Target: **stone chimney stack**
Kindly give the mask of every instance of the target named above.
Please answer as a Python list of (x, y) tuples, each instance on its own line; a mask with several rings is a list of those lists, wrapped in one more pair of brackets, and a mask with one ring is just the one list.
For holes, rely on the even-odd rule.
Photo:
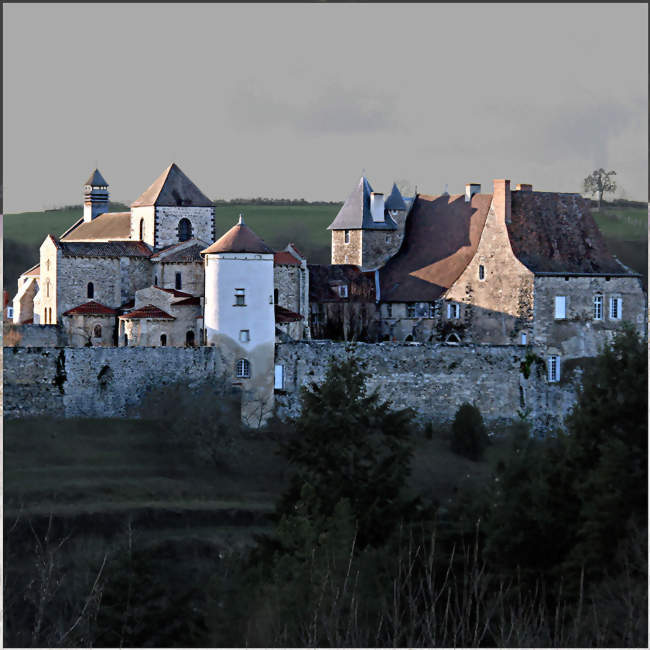
[(516, 189), (517, 191), (532, 192), (533, 188), (532, 184), (528, 184), (520, 183), (521, 184), (517, 184)]
[(481, 189), (481, 185), (477, 183), (469, 183), (465, 185), (465, 202), (467, 203), (471, 202), (471, 199), (474, 194), (480, 193)]
[(510, 180), (506, 179), (495, 179), (494, 182), (493, 205), (498, 219), (502, 220), (507, 224), (511, 222), (511, 197)]
[(370, 197), (370, 209), (372, 218), (374, 222), (384, 222), (384, 197), (383, 193), (375, 192), (371, 192)]

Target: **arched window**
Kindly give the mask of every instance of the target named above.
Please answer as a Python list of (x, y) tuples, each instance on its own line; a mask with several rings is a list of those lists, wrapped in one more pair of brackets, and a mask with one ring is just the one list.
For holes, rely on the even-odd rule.
[(178, 238), (180, 242), (188, 241), (192, 236), (192, 227), (191, 223), (186, 217), (180, 220), (178, 227)]
[(87, 286), (87, 297), (90, 299), (94, 298), (94, 284), (90, 281)]
[(158, 286), (158, 277), (156, 274), (154, 277), (154, 286)]
[(166, 334), (161, 334), (160, 339), (160, 345), (162, 346), (166, 346), (167, 341), (167, 337)]
[(100, 338), (102, 335), (102, 330), (101, 325), (97, 324), (98, 325), (95, 325), (93, 332), (93, 336), (96, 338)]
[(46, 297), (49, 297), (50, 295), (50, 282), (49, 278), (46, 282)]
[(139, 238), (142, 242), (144, 239), (144, 226), (145, 224), (144, 219), (143, 217), (140, 221), (139, 228)]
[(186, 346), (190, 347), (194, 347), (195, 340), (195, 336), (194, 331), (190, 330), (188, 330), (186, 334)]
[(244, 359), (239, 359), (236, 364), (236, 376), (239, 378), (250, 378), (250, 364), (248, 360)]

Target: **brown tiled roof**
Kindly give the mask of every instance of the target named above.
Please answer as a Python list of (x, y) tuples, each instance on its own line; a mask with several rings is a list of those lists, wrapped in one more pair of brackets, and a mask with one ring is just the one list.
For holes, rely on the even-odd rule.
[(279, 251), (274, 254), (274, 265), (294, 265), (299, 266), (300, 262), (291, 252), (287, 251)]
[(98, 241), (121, 240), (130, 240), (131, 212), (116, 212), (114, 213), (102, 213), (90, 222), (84, 222), (82, 218), (71, 228), (62, 235), (61, 241)]
[(545, 192), (511, 191), (511, 222), (507, 227), (513, 251), (520, 261), (536, 273), (552, 272), (583, 273), (626, 273), (624, 269), (610, 253), (585, 201), (580, 195)]
[(132, 203), (130, 207), (155, 206), (182, 206), (213, 207), (212, 201), (202, 193), (199, 189), (180, 169), (176, 164), (172, 163), (152, 184), (141, 196)]
[(176, 302), (172, 303), (173, 306), (197, 305), (200, 305), (200, 298), (197, 296), (191, 296), (193, 297), (186, 298)]
[(120, 319), (160, 319), (175, 320), (175, 318), (157, 307), (150, 304), (143, 307), (119, 316)]
[(176, 289), (159, 287), (160, 286), (153, 285), (153, 288), (172, 294), (176, 297), (187, 298), (192, 297), (192, 294), (187, 293)]
[(297, 254), (301, 257), (299, 258), (305, 259), (305, 255), (301, 252), (293, 242), (289, 242), (288, 246), (292, 247), (296, 254)]
[(37, 264), (32, 267), (26, 271), (21, 274), (21, 276), (36, 277), (40, 276), (40, 264)]
[(213, 253), (273, 253), (273, 250), (268, 247), (261, 238), (256, 235), (249, 227), (245, 225), (240, 216), (240, 222), (234, 226), (229, 230), (220, 238), (210, 246), (201, 252), (202, 255)]
[(65, 257), (151, 257), (151, 250), (145, 243), (138, 241), (87, 242), (76, 242), (62, 241), (59, 245)]
[(406, 222), (404, 239), (398, 252), (380, 271), (380, 300), (392, 302), (428, 302), (439, 298), (457, 279), (474, 256), (486, 219), (492, 198), (491, 194), (474, 194), (470, 203), (466, 203), (464, 195), (417, 196)]
[[(375, 302), (375, 291), (374, 272), (367, 273), (360, 271), (356, 265), (315, 265), (309, 264), (309, 301), (318, 303), (327, 302)], [(348, 298), (341, 297), (338, 291), (340, 285), (348, 285)]]
[(102, 315), (109, 316), (116, 315), (118, 311), (92, 300), (77, 306), (63, 313), (64, 316), (75, 315)]
[[(177, 263), (198, 262), (202, 261), (201, 252), (205, 247), (205, 243), (198, 243), (191, 246), (188, 246), (179, 250), (171, 251), (171, 249), (177, 248), (179, 244), (170, 247), (159, 251), (152, 257), (152, 261), (158, 261), (162, 263)], [(166, 253), (164, 256), (161, 254)]]
[(300, 314), (299, 314), (278, 305), (275, 305), (275, 323), (283, 323), (296, 322), (304, 319)]

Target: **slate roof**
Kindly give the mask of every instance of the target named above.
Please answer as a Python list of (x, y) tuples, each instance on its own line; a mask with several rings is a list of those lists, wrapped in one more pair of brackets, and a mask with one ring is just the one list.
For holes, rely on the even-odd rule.
[(566, 194), (546, 192), (511, 191), (511, 223), (507, 225), (511, 245), (514, 253), (520, 261), (535, 273), (561, 272), (574, 273), (626, 273), (626, 269), (612, 256), (589, 210), (587, 202), (578, 194)]
[(95, 169), (86, 182), (85, 185), (98, 186), (108, 186), (107, 182), (101, 174), (98, 169)]
[(241, 216), (239, 222), (229, 230), (220, 238), (210, 246), (201, 252), (201, 255), (212, 253), (274, 253), (274, 251), (266, 245), (264, 241), (253, 232), (249, 227), (245, 225)]
[(349, 195), (334, 220), (328, 227), (329, 230), (352, 229), (391, 230), (396, 230), (397, 226), (393, 219), (386, 213), (384, 222), (377, 222), (373, 221), (370, 210), (370, 195), (373, 190), (366, 178), (362, 177), (357, 186)]
[(278, 305), (275, 305), (275, 323), (283, 323), (296, 322), (304, 319), (301, 315)]
[(201, 192), (197, 186), (184, 174), (176, 164), (172, 162), (141, 196), (132, 203), (130, 207), (155, 206), (180, 206), (213, 207), (213, 202)]
[(156, 252), (156, 254), (150, 259), (153, 261), (159, 261), (162, 263), (179, 263), (198, 262), (202, 261), (201, 252), (205, 247), (205, 243), (198, 243), (172, 252), (170, 251), (180, 246), (180, 244), (176, 244), (167, 248)]
[(397, 186), (394, 182), (390, 195), (385, 199), (385, 205), (386, 209), (391, 210), (399, 210), (406, 211), (407, 207), (401, 194)]
[(131, 231), (131, 216), (130, 212), (117, 212), (115, 213), (103, 213), (99, 215), (90, 222), (84, 222), (83, 218), (80, 219), (60, 237), (62, 241), (97, 241), (120, 240), (129, 240)]
[(95, 301), (92, 300), (77, 306), (63, 313), (64, 316), (79, 315), (91, 315), (112, 316), (117, 314), (117, 310), (113, 309)]
[(380, 300), (390, 302), (428, 302), (436, 300), (456, 281), (474, 255), (483, 229), (492, 199), (492, 194), (474, 194), (470, 203), (466, 203), (464, 195), (418, 195), (407, 218), (403, 242), (399, 250), (379, 272), (380, 282)]
[(119, 316), (120, 319), (158, 319), (175, 320), (175, 318), (157, 307), (150, 304), (143, 307)]
[(77, 242), (61, 241), (59, 245), (65, 257), (151, 257), (151, 250), (145, 243), (138, 241), (93, 242)]
[[(325, 302), (375, 302), (375, 289), (374, 272), (363, 272), (355, 265), (322, 265), (308, 264), (309, 276), (309, 301), (318, 303)], [(341, 285), (348, 285), (348, 297), (344, 298), (339, 295), (337, 287)]]

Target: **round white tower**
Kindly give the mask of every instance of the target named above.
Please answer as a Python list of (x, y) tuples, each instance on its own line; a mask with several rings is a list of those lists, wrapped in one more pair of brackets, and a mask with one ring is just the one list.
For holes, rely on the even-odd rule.
[(239, 223), (201, 253), (204, 258), (205, 288), (205, 302), (204, 323), (206, 344), (219, 346), (228, 365), (227, 372), (242, 389), (242, 419), (253, 427), (271, 415), (273, 404), (275, 328), (273, 251), (244, 223), (240, 214)]

